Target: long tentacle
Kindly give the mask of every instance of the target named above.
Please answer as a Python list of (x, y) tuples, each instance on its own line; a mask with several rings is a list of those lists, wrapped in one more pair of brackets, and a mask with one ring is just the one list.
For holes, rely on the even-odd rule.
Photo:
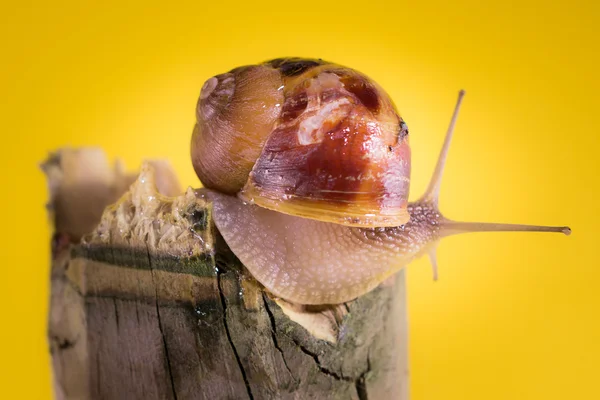
[(432, 221), (432, 225), (436, 226), (438, 230), (433, 243), (431, 243), (427, 252), (431, 261), (434, 273), (434, 280), (437, 280), (437, 264), (435, 252), (440, 238), (447, 236), (464, 233), (477, 232), (519, 231), (536, 232), (549, 232), (562, 233), (568, 236), (571, 232), (571, 228), (564, 226), (547, 226), (512, 224), (499, 223), (465, 222), (455, 221), (441, 216), (438, 210), (439, 195), (443, 174), (450, 145), (455, 128), (465, 91), (461, 90), (447, 131), (445, 139), (438, 158), (436, 166), (426, 191), (416, 203), (416, 205), (422, 204), (434, 208), (437, 212), (436, 221)]

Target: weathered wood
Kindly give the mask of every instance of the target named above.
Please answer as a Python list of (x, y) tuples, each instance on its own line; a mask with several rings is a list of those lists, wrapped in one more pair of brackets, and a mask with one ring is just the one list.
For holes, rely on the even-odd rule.
[(65, 232), (58, 231), (52, 269), (49, 332), (57, 399), (389, 399), (408, 399), (404, 273), (362, 297), (343, 306), (312, 308), (294, 306), (273, 298), (246, 274), (243, 267), (222, 242), (211, 221), (209, 203), (191, 189), (179, 197), (167, 197), (155, 191), (156, 168), (146, 163), (139, 178), (118, 202), (108, 207), (93, 232), (70, 244), (64, 238)]

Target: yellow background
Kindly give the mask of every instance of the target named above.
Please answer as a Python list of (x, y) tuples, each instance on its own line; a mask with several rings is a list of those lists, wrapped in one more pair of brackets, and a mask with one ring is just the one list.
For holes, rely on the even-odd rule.
[(184, 184), (198, 186), (188, 155), (196, 101), (204, 79), (237, 66), (285, 55), (321, 57), (357, 68), (372, 77), (390, 92), (410, 128), (413, 157), (412, 199), (421, 194), (431, 173), (459, 88), (468, 90), (442, 187), (441, 209), (454, 219), (571, 225), (573, 236), (517, 233), (464, 235), (446, 239), (439, 248), (440, 281), (433, 283), (426, 258), (409, 267), (410, 358), (412, 399), (598, 399), (600, 279), (598, 253), (599, 92), (599, 7), (595, 1), (505, 1), (494, 4), (479, 1), (391, 2), (362, 1), (310, 2), (156, 2), (134, 2), (16, 2), (0, 6), (1, 80), (2, 244), (0, 286), (1, 327), (0, 398), (48, 399), (51, 395), (49, 360), (45, 338), (50, 229), (44, 209), (47, 193), (44, 177), (38, 166), (48, 152), (61, 146), (103, 146), (111, 158), (122, 157), (129, 168), (136, 168), (144, 158), (169, 158)]

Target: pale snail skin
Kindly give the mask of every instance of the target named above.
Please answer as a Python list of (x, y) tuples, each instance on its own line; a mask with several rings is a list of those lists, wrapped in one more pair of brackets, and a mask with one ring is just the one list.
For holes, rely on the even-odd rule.
[[(255, 279), (274, 295), (293, 303), (310, 305), (337, 304), (350, 301), (370, 291), (419, 256), (429, 253), (435, 272), (437, 268), (434, 251), (437, 243), (442, 237), (463, 232), (488, 231), (541, 231), (570, 233), (570, 228), (503, 224), (465, 223), (452, 221), (442, 216), (437, 207), (441, 178), (459, 108), (464, 92), (461, 92), (433, 177), (425, 194), (416, 202), (405, 205), (409, 220), (397, 226), (373, 226), (363, 227), (334, 220), (319, 220), (319, 215), (308, 216), (300, 214), (284, 213), (251, 204), (229, 193), (209, 189), (202, 192), (212, 201), (214, 222), (225, 241)], [(214, 92), (217, 85), (212, 77), (205, 85), (203, 93)], [(271, 123), (277, 119), (272, 116), (278, 113), (270, 109), (264, 111)], [(236, 177), (238, 188), (245, 177)], [(406, 174), (411, 172), (409, 167), (398, 172)], [(255, 152), (257, 158), (263, 150), (257, 148)], [(192, 153), (194, 157), (195, 138), (192, 142)], [(410, 154), (406, 149), (403, 155)], [(195, 137), (199, 134), (196, 128)]]

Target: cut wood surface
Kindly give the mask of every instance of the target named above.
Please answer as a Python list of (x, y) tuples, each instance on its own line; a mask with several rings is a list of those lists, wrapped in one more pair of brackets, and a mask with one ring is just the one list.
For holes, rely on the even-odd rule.
[[(86, 157), (86, 149), (58, 151), (43, 165), (49, 179), (51, 197), (50, 206), (55, 226), (48, 335), (52, 354), (55, 396), (59, 399), (408, 399), (407, 330), (404, 276), (403, 272), (371, 292), (349, 303), (335, 306), (311, 307), (296, 305), (274, 298), (250, 277), (222, 240), (212, 222), (210, 203), (196, 190), (181, 191), (167, 162), (147, 162), (137, 177), (110, 170), (103, 157)], [(84, 171), (94, 171), (89, 177)]]

